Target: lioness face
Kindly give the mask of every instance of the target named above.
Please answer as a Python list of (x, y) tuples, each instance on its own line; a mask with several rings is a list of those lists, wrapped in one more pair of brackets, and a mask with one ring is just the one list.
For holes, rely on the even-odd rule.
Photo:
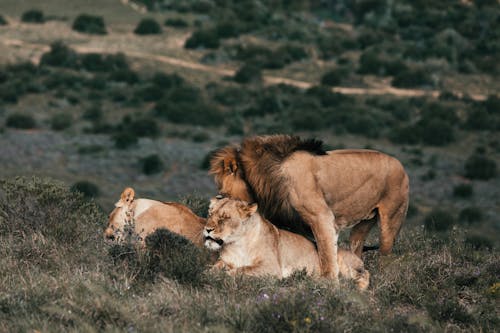
[(115, 207), (113, 211), (110, 214), (108, 220), (108, 225), (105, 230), (104, 235), (105, 239), (117, 242), (120, 242), (121, 238), (124, 233), (124, 229), (127, 221), (126, 210), (124, 207)]
[(209, 210), (209, 215), (204, 229), (205, 245), (208, 249), (215, 251), (219, 250), (224, 244), (229, 244), (237, 239), (244, 231), (246, 226), (245, 222), (257, 211), (257, 204), (249, 204), (243, 201), (226, 198), (221, 199), (212, 199)]

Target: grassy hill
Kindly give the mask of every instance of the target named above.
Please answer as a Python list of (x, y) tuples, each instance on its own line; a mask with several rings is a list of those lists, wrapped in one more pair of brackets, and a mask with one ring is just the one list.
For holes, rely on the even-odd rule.
[[(212, 330), (380, 331), (395, 330), (497, 330), (498, 248), (500, 183), (497, 166), (500, 161), (500, 79), (497, 55), (500, 50), (500, 6), (497, 1), (296, 1), (112, 1), (4, 1), (0, 7), (0, 99), (0, 179), (4, 179), (2, 198), (13, 191), (14, 203), (2, 201), (0, 245), (4, 267), (0, 297), (0, 331), (39, 329), (43, 331), (66, 330), (202, 330), (206, 325)], [(369, 294), (334, 290), (324, 281), (316, 282), (299, 275), (287, 281), (235, 279), (199, 273), (195, 284), (181, 282), (162, 268), (151, 268), (148, 255), (126, 255), (102, 242), (101, 237), (107, 215), (124, 187), (134, 186), (139, 196), (162, 200), (181, 200), (193, 195), (206, 200), (217, 191), (206, 169), (210, 152), (225, 144), (239, 142), (245, 135), (287, 133), (322, 138), (329, 148), (374, 148), (400, 158), (411, 178), (411, 208), (392, 262), (380, 263), (377, 254), (368, 254), (365, 259), (374, 279)], [(66, 242), (82, 234), (86, 240), (68, 249)], [(67, 190), (71, 186), (93, 200), (92, 204)], [(15, 176), (38, 176), (34, 181), (15, 181)], [(160, 27), (146, 20), (138, 34), (136, 29), (143, 19), (154, 19)], [(61, 205), (46, 206), (47, 202), (62, 201)], [(377, 236), (373, 233), (368, 242), (377, 243)], [(12, 321), (18, 312), (23, 320)]]

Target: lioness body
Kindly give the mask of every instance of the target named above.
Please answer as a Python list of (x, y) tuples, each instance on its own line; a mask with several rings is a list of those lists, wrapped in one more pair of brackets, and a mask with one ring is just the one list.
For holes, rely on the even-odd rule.
[[(205, 227), (205, 246), (213, 250), (220, 250), (219, 259), (215, 266), (221, 268), (225, 268), (232, 274), (240, 272), (246, 274), (258, 276), (265, 275), (272, 275), (280, 278), (287, 277), (295, 271), (305, 269), (308, 274), (319, 275), (321, 271), (319, 258), (314, 244), (302, 236), (285, 230), (279, 229), (261, 216), (257, 211), (257, 206), (238, 200), (226, 198), (212, 201), (211, 212)], [(354, 253), (339, 248), (338, 257), (338, 263), (341, 276), (355, 280), (359, 289), (367, 289), (369, 282), (369, 273), (364, 269), (363, 262)]]
[[(132, 231), (139, 241), (143, 242), (146, 237), (158, 229), (164, 228), (185, 237), (199, 247), (203, 247), (203, 228), (205, 224), (205, 220), (195, 214), (188, 208), (184, 205), (172, 202), (162, 202), (148, 199), (134, 198), (134, 190), (130, 188), (126, 188), (123, 192), (119, 201), (115, 205), (115, 209), (110, 213), (108, 224), (104, 234), (106, 238), (114, 240), (118, 242), (123, 241), (126, 232)], [(133, 230), (125, 230), (128, 228)]]
[(321, 142), (314, 140), (302, 140), (298, 138), (284, 135), (276, 135), (245, 139), (240, 147), (225, 147), (215, 154), (211, 161), (211, 173), (215, 174), (215, 178), (221, 193), (230, 197), (258, 203), (262, 214), (273, 223), (304, 234), (303, 228), (297, 227), (304, 223), (309, 227), (316, 241), (323, 275), (336, 279), (338, 277), (337, 252), (338, 230), (353, 226), (350, 237), (351, 247), (357, 255), (361, 256), (363, 245), (370, 230), (377, 222), (376, 216), (380, 223), (380, 253), (385, 254), (390, 253), (395, 239), (405, 218), (409, 200), (409, 180), (404, 168), (398, 160), (380, 152), (368, 150), (337, 150), (326, 152), (321, 149)]

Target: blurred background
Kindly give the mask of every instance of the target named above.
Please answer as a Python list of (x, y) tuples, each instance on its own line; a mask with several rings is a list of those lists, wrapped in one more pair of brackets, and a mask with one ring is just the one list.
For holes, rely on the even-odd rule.
[(479, 235), (473, 241), (488, 248), (499, 242), (500, 184), (497, 166), (500, 160), (500, 6), (497, 0), (466, 1), (390, 0), (323, 1), (319, 0), (146, 0), (142, 1), (114, 0), (0, 0), (0, 178), (35, 175), (57, 179), (95, 201), (108, 212), (125, 187), (132, 186), (139, 196), (162, 200), (179, 200), (194, 195), (208, 198), (217, 192), (211, 176), (207, 174), (210, 152), (224, 145), (239, 142), (244, 136), (282, 133), (321, 138), (328, 148), (368, 148), (380, 150), (401, 159), (411, 177), (411, 201), (408, 224), (443, 231), (467, 225)]

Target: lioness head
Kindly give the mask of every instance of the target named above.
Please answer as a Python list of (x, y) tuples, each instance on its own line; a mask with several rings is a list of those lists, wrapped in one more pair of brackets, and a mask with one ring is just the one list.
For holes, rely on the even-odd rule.
[(243, 173), (238, 161), (238, 149), (234, 147), (227, 147), (219, 150), (212, 156), (210, 163), (211, 164), (210, 171), (215, 177), (215, 181), (219, 189), (219, 193), (225, 196), (236, 199), (252, 202), (254, 201), (244, 177)]
[(105, 239), (118, 242), (122, 240), (127, 225), (131, 223), (132, 217), (130, 214), (130, 206), (134, 200), (135, 193), (132, 188), (126, 188), (122, 193), (119, 201), (115, 204), (115, 208), (109, 215), (107, 228), (105, 230), (104, 235)]
[(209, 249), (216, 251), (220, 249), (224, 244), (228, 244), (236, 240), (244, 231), (246, 226), (245, 222), (249, 220), (252, 215), (257, 212), (257, 204), (250, 204), (244, 201), (225, 198), (218, 199), (216, 198), (211, 200), (209, 211), (209, 215), (203, 232), (205, 240), (204, 245)]

